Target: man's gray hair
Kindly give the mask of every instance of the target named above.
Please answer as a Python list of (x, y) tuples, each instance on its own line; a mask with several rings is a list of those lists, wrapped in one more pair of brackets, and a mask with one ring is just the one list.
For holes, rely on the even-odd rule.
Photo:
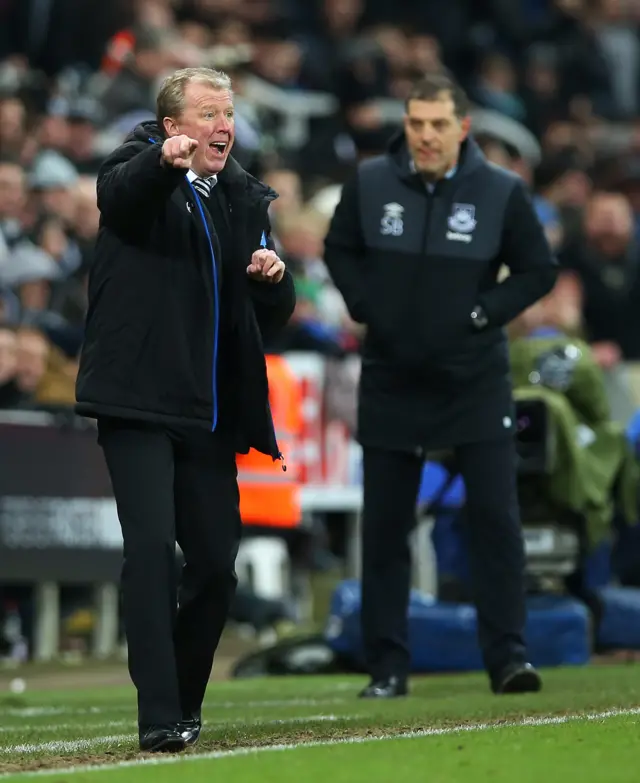
[(226, 73), (206, 67), (194, 67), (179, 70), (167, 77), (162, 84), (157, 99), (157, 121), (162, 129), (164, 117), (178, 118), (184, 110), (184, 97), (186, 88), (189, 83), (195, 82), (207, 85), (218, 91), (231, 91), (231, 79)]

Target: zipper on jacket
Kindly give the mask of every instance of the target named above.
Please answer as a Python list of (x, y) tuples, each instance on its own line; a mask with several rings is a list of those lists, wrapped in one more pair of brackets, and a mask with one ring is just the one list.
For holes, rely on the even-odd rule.
[(211, 431), (214, 432), (217, 426), (218, 416), (217, 377), (218, 344), (219, 334), (219, 319), (220, 315), (219, 300), (217, 267), (213, 244), (203, 207), (198, 193), (191, 182), (188, 183), (193, 193), (202, 221), (208, 242), (213, 273), (214, 293), (214, 333), (212, 367), (212, 408), (213, 406)]
[(422, 246), (424, 255), (427, 256), (428, 247), (430, 223), (435, 195), (434, 191), (431, 192), (427, 191), (427, 207), (423, 235)]
[(429, 239), (431, 214), (433, 209), (434, 193), (426, 191), (427, 203), (424, 222), (421, 246), (422, 247), (423, 261), (417, 265), (413, 278), (413, 287), (415, 300), (414, 307), (414, 312), (419, 312), (420, 308), (422, 287), (421, 283), (424, 273), (424, 267), (428, 262), (427, 255)]

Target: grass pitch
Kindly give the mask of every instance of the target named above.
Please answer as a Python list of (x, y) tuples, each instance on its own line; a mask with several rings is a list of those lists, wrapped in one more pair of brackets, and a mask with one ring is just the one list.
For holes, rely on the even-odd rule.
[(525, 696), (493, 697), (483, 675), (415, 678), (410, 698), (385, 702), (357, 700), (356, 693), (366, 680), (357, 677), (297, 678), (211, 682), (204, 711), (205, 727), (197, 747), (179, 756), (139, 754), (137, 747), (134, 693), (132, 687), (112, 686), (58, 690), (30, 690), (17, 697), (6, 690), (0, 697), (0, 783), (43, 779), (56, 783), (166, 783), (222, 780), (229, 783), (412, 783), (423, 778), (431, 783), (534, 783), (564, 783), (574, 778), (582, 783), (637, 783), (640, 751), (640, 665), (622, 665), (546, 671), (544, 692)]

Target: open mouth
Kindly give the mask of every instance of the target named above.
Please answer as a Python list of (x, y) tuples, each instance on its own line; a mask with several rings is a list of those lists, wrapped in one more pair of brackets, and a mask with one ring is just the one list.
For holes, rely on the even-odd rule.
[(223, 156), (227, 149), (229, 143), (220, 141), (221, 142), (213, 142), (208, 146), (212, 149), (216, 155)]

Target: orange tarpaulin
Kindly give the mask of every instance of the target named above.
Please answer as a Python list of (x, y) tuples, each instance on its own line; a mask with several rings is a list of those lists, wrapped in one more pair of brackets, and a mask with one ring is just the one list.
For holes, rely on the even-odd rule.
[(244, 524), (286, 528), (298, 526), (301, 519), (300, 491), (295, 443), (302, 429), (301, 405), (302, 399), (299, 382), (283, 357), (270, 355), (266, 357), (269, 384), (269, 398), (277, 437), (287, 470), (283, 471), (283, 461), (273, 461), (271, 457), (252, 450), (246, 455), (238, 455), (237, 459), (241, 517)]

